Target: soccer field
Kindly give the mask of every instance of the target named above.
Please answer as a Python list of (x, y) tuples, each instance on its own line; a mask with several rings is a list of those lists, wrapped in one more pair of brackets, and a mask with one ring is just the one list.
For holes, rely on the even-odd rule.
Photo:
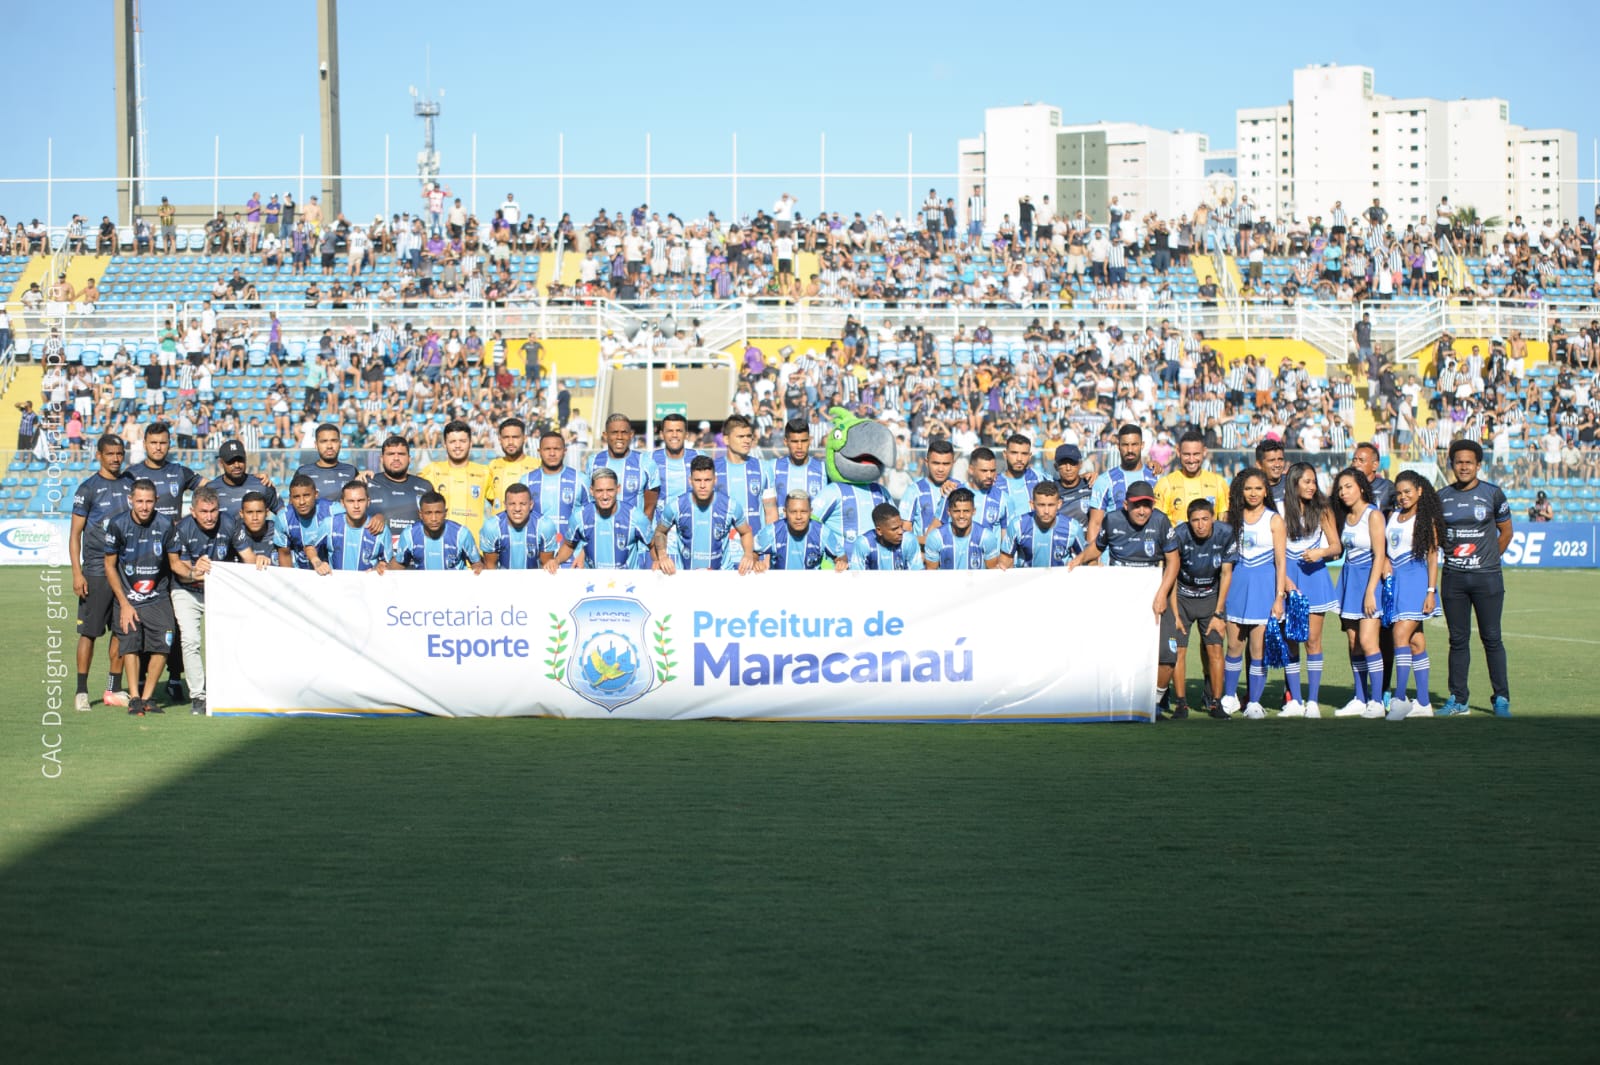
[[(1599, 729), (1590, 694), (1600, 649), (1600, 573), (1515, 573), (1506, 614), (1515, 719), (1495, 720), (1477, 648), (1470, 718), (1432, 720), (1210, 721), (1120, 726), (870, 726), (459, 720), (316, 720), (137, 718), (101, 707), (42, 728), (44, 602), (35, 571), (0, 571), (6, 705), (0, 741), (1, 1027), (9, 1061), (965, 1061), (1591, 1061), (1599, 1042)], [(1331, 641), (1325, 708), (1349, 698), (1345, 657)], [(1443, 625), (1429, 628), (1437, 704), (1445, 691)], [(44, 743), (59, 732), (61, 777), (44, 780)]]

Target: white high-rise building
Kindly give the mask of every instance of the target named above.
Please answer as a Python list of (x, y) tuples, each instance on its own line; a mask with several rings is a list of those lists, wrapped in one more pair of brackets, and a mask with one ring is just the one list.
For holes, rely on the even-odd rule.
[(1563, 221), (1575, 223), (1580, 214), (1577, 181), (1563, 179), (1577, 174), (1577, 141), (1575, 131), (1555, 129), (1526, 129), (1512, 127), (1514, 132), (1511, 148), (1513, 198), (1506, 217), (1507, 221), (1520, 214), (1528, 226), (1549, 221), (1559, 226)]
[(1283, 205), (1293, 200), (1293, 125), (1292, 108), (1286, 104), (1280, 106), (1238, 110), (1236, 120), (1237, 186), (1239, 195), (1247, 197), (1261, 217), (1278, 218)]

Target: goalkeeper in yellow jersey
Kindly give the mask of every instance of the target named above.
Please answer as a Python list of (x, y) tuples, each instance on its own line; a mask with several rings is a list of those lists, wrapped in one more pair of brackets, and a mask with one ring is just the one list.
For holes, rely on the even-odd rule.
[(476, 540), (481, 528), (490, 476), (489, 467), (470, 460), (471, 430), (466, 421), (454, 420), (446, 425), (444, 433), (445, 460), (431, 462), (421, 470), (421, 476), (446, 498), (447, 518), (467, 528)]
[(503, 454), (488, 463), (489, 479), (486, 494), (490, 515), (497, 515), (504, 510), (506, 490), (515, 483), (527, 484), (529, 476), (540, 467), (539, 457), (525, 452), (526, 426), (522, 420), (512, 417), (500, 422), (498, 429), (498, 439)]

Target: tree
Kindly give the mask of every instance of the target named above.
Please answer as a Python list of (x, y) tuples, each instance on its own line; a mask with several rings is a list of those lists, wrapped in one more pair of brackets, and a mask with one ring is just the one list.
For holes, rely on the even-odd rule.
[(1457, 208), (1453, 215), (1453, 222), (1459, 226), (1467, 227), (1480, 222), (1486, 230), (1493, 230), (1503, 226), (1503, 220), (1498, 216), (1493, 216), (1480, 220), (1476, 207), (1466, 205)]

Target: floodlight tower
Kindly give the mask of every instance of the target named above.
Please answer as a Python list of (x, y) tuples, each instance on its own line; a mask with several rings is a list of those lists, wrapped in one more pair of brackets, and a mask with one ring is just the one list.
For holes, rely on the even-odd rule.
[(337, 219), (342, 210), (341, 153), (337, 16), (337, 0), (318, 0), (319, 101), (321, 114), (322, 204), (324, 218), (331, 221)]
[(424, 146), (417, 156), (417, 167), (419, 183), (425, 185), (437, 182), (440, 172), (440, 158), (435, 146), (435, 121), (442, 109), (443, 88), (439, 93), (440, 100), (432, 100), (425, 94), (420, 95), (413, 85), (409, 91), (414, 100), (413, 114), (424, 122)]

